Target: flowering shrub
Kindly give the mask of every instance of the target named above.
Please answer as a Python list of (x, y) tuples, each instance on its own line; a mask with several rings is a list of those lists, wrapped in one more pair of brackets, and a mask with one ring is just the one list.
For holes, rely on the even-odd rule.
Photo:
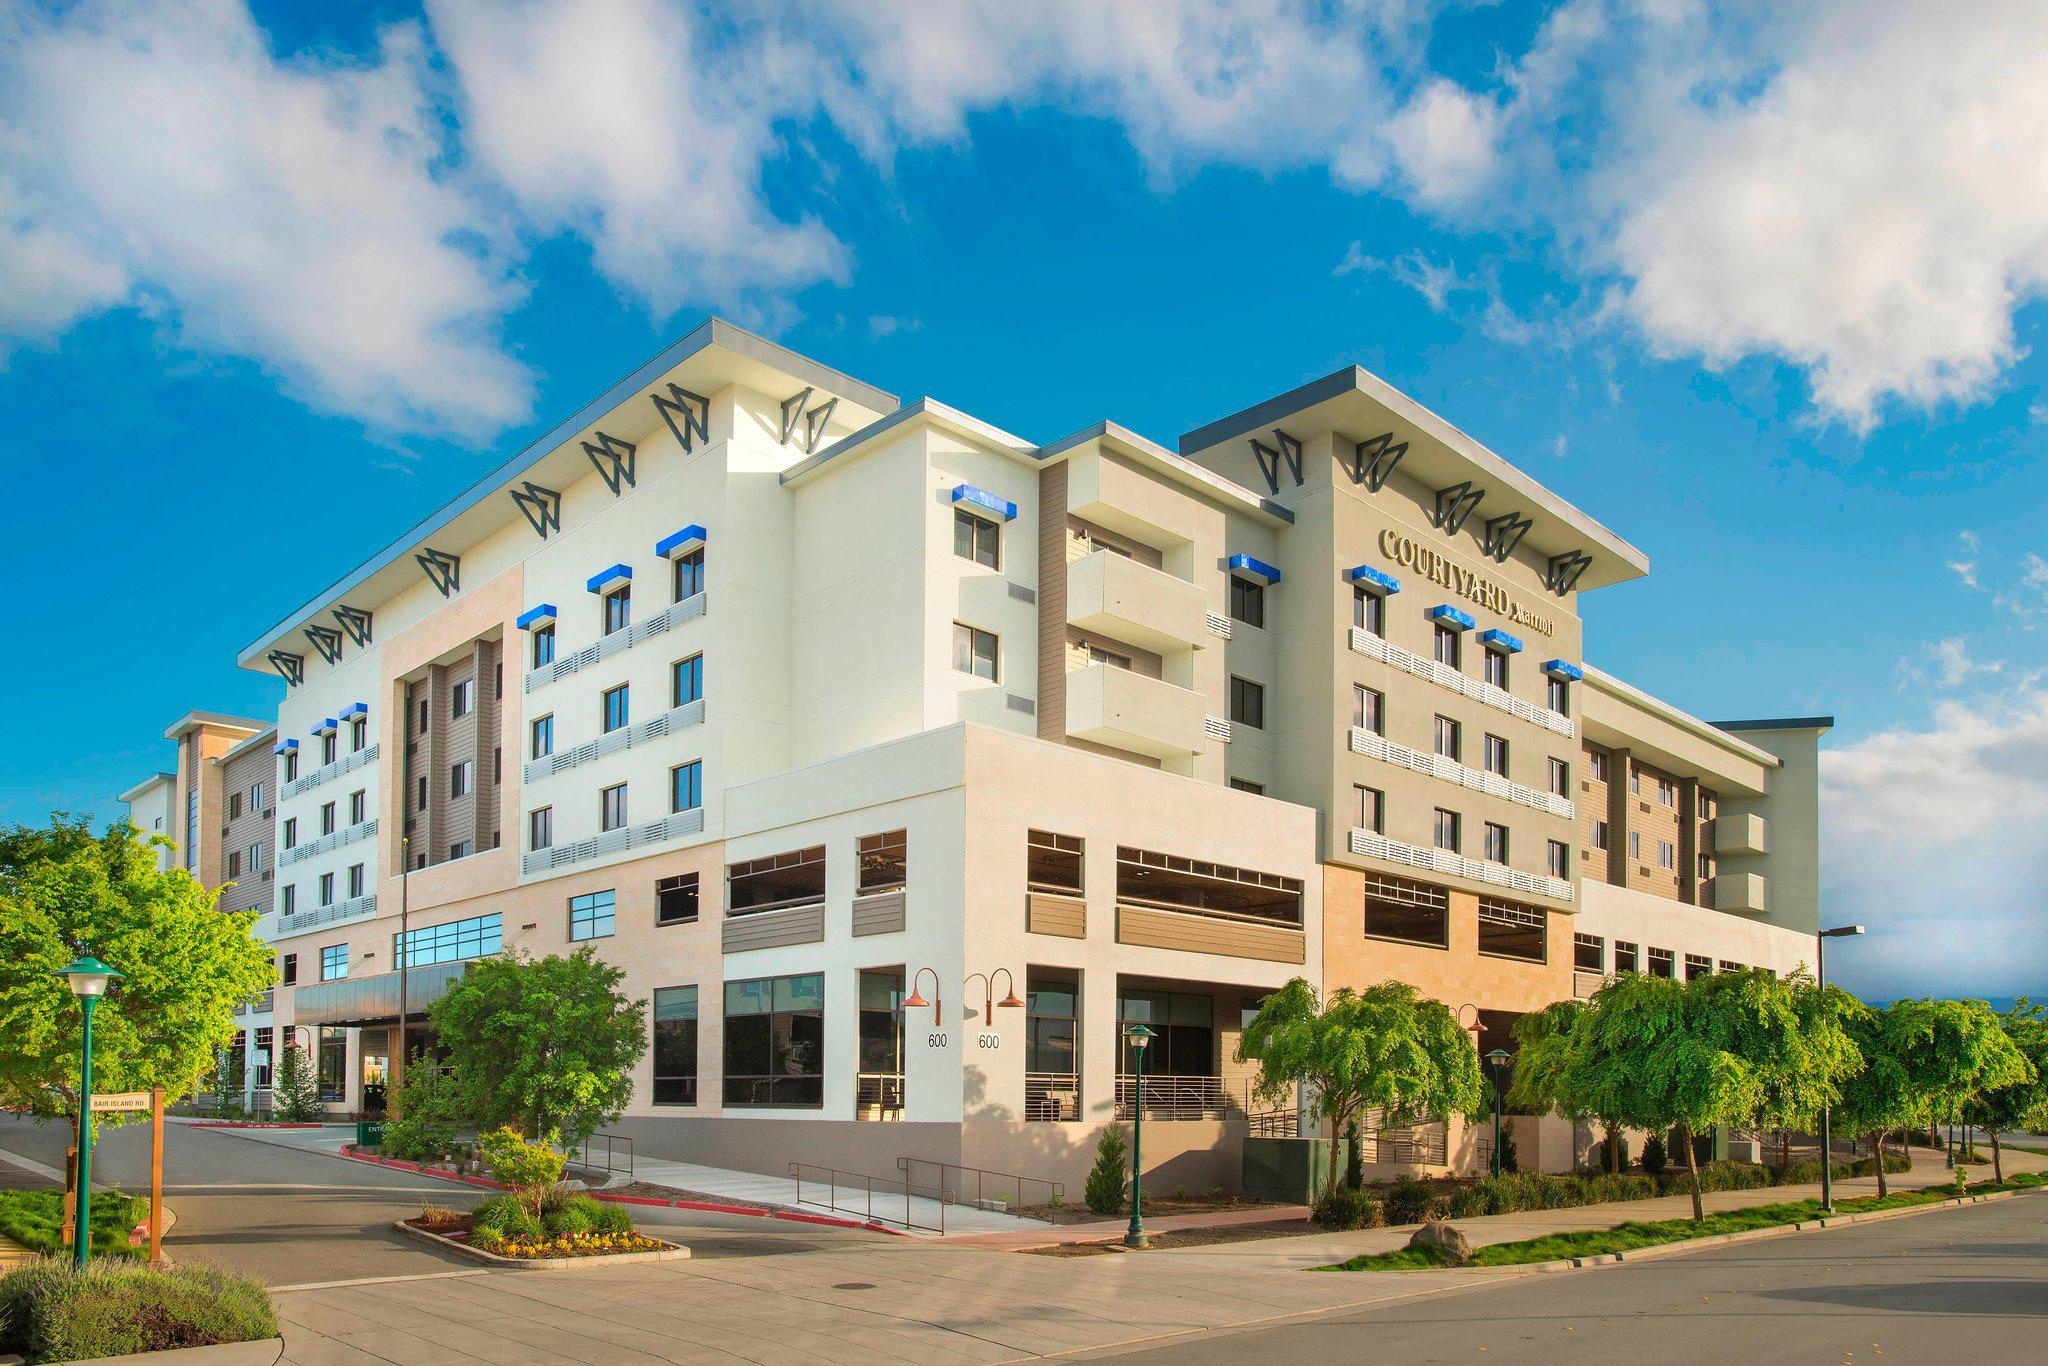
[(664, 1244), (636, 1233), (563, 1233), (550, 1236), (532, 1237), (524, 1234), (502, 1238), (496, 1246), (484, 1249), (502, 1257), (524, 1259), (595, 1256), (661, 1250)]

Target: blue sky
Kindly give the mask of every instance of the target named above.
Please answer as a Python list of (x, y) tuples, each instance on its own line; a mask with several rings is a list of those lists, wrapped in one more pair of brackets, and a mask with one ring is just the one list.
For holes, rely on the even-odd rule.
[(711, 311), (907, 397), (928, 394), (1041, 441), (1109, 416), (1160, 440), (1347, 362), (1373, 369), (1546, 481), (1649, 553), (1652, 576), (1584, 599), (1589, 659), (1703, 716), (1829, 713), (1827, 915), (1873, 926), (1837, 963), (1868, 992), (2048, 990), (2040, 891), (2048, 865), (2048, 579), (2041, 297), (2048, 274), (2048, 26), (2029, 4), (1737, 6), (1573, 0), (1561, 5), (1247, 4), (696, 7), (651, 0), (512, 6), (73, 5), (54, 11), (0, 0), (0, 440), (12, 512), (0, 554), (21, 652), (0, 686), (14, 729), (0, 753), (0, 820), (116, 810), (111, 794), (168, 759), (161, 729), (187, 707), (266, 713), (280, 688), (231, 662), (255, 633)]

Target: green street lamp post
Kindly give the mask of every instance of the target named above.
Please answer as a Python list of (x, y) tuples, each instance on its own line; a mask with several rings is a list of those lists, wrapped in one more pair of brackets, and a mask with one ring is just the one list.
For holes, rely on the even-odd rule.
[(78, 1104), (76, 1198), (74, 1224), (74, 1266), (81, 1271), (87, 1266), (90, 1250), (90, 1212), (92, 1119), (91, 1121), (94, 1009), (110, 983), (123, 976), (96, 958), (86, 954), (54, 974), (65, 977), (73, 994), (79, 999), (82, 1012), (82, 1052)]
[(1133, 1136), (1131, 1148), (1131, 1217), (1123, 1243), (1128, 1248), (1143, 1249), (1149, 1247), (1149, 1239), (1143, 1227), (1141, 1208), (1141, 1148), (1143, 1105), (1144, 1060), (1147, 1046), (1156, 1034), (1140, 1022), (1128, 1027), (1125, 1036), (1133, 1050), (1136, 1090), (1133, 1117)]
[[(1821, 1111), (1821, 1163), (1823, 1212), (1834, 1214), (1832, 1183), (1831, 1119), (1828, 1104), (1823, 1100)], [(1816, 988), (1823, 991), (1826, 986), (1825, 947), (1829, 938), (1861, 936), (1865, 931), (1862, 924), (1819, 930), (1816, 936)], [(1882, 1166), (1883, 1156), (1881, 1146), (1877, 1156), (1878, 1166)]]
[(1501, 1072), (1511, 1055), (1504, 1050), (1497, 1048), (1485, 1055), (1491, 1070), (1494, 1095), (1492, 1174), (1496, 1178), (1502, 1175), (1502, 1151), (1503, 1105), (1501, 1086)]

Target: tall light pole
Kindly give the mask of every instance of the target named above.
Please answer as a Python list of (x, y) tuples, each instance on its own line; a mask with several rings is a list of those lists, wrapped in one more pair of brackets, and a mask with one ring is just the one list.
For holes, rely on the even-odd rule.
[(398, 971), (399, 975), (397, 1043), (387, 1068), (386, 1120), (401, 1118), (400, 1088), (403, 1081), (406, 1049), (410, 944), (409, 939), (409, 872), (410, 866), (409, 835), (401, 834), (401, 925), (399, 934)]
[(1494, 1137), (1492, 1161), (1492, 1175), (1497, 1178), (1502, 1175), (1503, 1168), (1502, 1151), (1503, 1103), (1501, 1084), (1501, 1071), (1512, 1055), (1497, 1047), (1485, 1055), (1492, 1072), (1494, 1098)]
[[(1831, 1132), (1830, 1108), (1824, 1100), (1821, 1112), (1821, 1163), (1824, 1212), (1833, 1214)], [(1829, 938), (1861, 936), (1865, 931), (1864, 925), (1858, 924), (1821, 930), (1816, 934), (1817, 952), (1816, 971), (1817, 987), (1824, 990), (1826, 986), (1825, 945)], [(1883, 1157), (1881, 1146), (1876, 1159), (1881, 1169)]]
[(84, 955), (54, 974), (65, 977), (73, 994), (79, 999), (82, 1012), (82, 1049), (78, 1105), (76, 1191), (74, 1218), (74, 1266), (81, 1271), (86, 1268), (90, 1253), (90, 1194), (91, 1182), (93, 1026), (94, 1009), (110, 983), (123, 976), (91, 955)]
[(1156, 1034), (1140, 1022), (1128, 1026), (1125, 1036), (1133, 1049), (1136, 1090), (1133, 1117), (1131, 1196), (1131, 1217), (1123, 1243), (1128, 1248), (1143, 1249), (1149, 1247), (1149, 1239), (1142, 1225), (1141, 1202), (1141, 1146), (1143, 1102), (1144, 1059), (1146, 1048)]

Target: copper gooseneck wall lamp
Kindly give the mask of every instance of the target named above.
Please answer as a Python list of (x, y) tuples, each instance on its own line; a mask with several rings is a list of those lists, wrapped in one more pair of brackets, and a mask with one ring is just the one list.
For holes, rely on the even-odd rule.
[[(982, 1018), (983, 1023), (994, 1025), (993, 1011), (998, 1005), (1003, 1008), (1022, 1008), (1025, 1003), (1017, 997), (1014, 988), (1014, 978), (1007, 967), (999, 967), (992, 973), (985, 974), (978, 972), (969, 975), (963, 984), (963, 992), (976, 977), (984, 980), (985, 994), (985, 1012)], [(1003, 975), (1008, 985), (1008, 993), (1002, 1001), (996, 1002), (993, 997), (993, 975)]]
[[(920, 967), (913, 976), (910, 993), (900, 1004), (905, 1008), (922, 1008), (928, 1005), (932, 1006), (934, 1012), (932, 1024), (934, 1029), (943, 1027), (942, 1013), (943, 1005), (940, 989), (940, 981), (935, 969), (928, 967)], [(931, 973), (934, 981), (933, 1000), (928, 1002), (918, 991), (918, 985), (924, 973)]]

